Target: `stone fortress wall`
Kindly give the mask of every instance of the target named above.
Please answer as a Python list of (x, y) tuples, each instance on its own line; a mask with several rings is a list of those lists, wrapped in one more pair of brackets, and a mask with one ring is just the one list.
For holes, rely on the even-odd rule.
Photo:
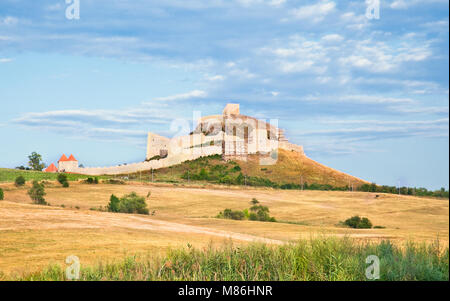
[(146, 161), (126, 165), (107, 167), (83, 168), (74, 168), (69, 172), (92, 175), (110, 175), (131, 173), (167, 167), (178, 164), (188, 160), (194, 160), (200, 157), (220, 154), (224, 160), (239, 159), (237, 160), (246, 160), (249, 154), (270, 154), (280, 148), (304, 154), (303, 147), (289, 142), (284, 135), (284, 131), (273, 125), (249, 116), (241, 115), (239, 109), (239, 104), (228, 104), (225, 108), (222, 115), (207, 116), (198, 120), (198, 125), (190, 135), (175, 137), (171, 139), (152, 133), (148, 133)]

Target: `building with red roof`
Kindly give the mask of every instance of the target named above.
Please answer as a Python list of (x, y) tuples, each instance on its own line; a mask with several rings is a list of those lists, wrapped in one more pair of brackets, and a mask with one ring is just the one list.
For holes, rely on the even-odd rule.
[(68, 159), (64, 153), (59, 160), (58, 163), (60, 162), (64, 162), (68, 161)]
[(72, 154), (71, 154), (68, 159), (65, 154), (63, 154), (58, 162), (58, 172), (72, 172), (78, 168), (78, 162)]
[(56, 173), (58, 170), (54, 164), (53, 163), (45, 169), (44, 172), (52, 173)]

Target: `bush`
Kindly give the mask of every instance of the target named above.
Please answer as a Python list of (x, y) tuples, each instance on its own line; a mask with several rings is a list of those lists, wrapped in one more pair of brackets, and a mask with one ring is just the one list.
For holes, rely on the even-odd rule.
[(58, 173), (57, 180), (58, 182), (63, 185), (64, 183), (68, 181), (67, 176), (68, 175), (64, 174), (60, 173), (59, 175)]
[(223, 213), (223, 218), (237, 220), (243, 220), (245, 216), (244, 212), (240, 211), (234, 211), (230, 209), (225, 209)]
[(145, 201), (145, 197), (138, 196), (135, 192), (133, 192), (127, 195), (126, 195), (119, 199), (115, 196), (111, 194), (110, 202), (107, 207), (108, 211), (112, 212), (129, 213), (144, 214), (148, 215), (149, 213), (146, 202)]
[(94, 178), (90, 177), (88, 178), (84, 181), (88, 184), (98, 184), (99, 182), (98, 178), (96, 177)]
[(69, 186), (69, 182), (65, 181), (67, 182), (63, 182), (62, 186), (65, 188), (68, 188)]
[(4, 198), (4, 193), (2, 188), (0, 188), (0, 200), (3, 200)]
[(18, 187), (25, 185), (26, 181), (24, 177), (22, 176), (18, 176), (15, 180), (15, 185)]
[(108, 184), (116, 184), (125, 185), (126, 183), (125, 181), (118, 179), (107, 179), (109, 180), (104, 180), (103, 183)]
[(109, 212), (119, 212), (119, 206), (120, 200), (115, 195), (111, 195), (109, 204), (108, 204), (107, 208)]
[(35, 204), (45, 205), (47, 204), (45, 201), (44, 196), (46, 195), (44, 185), (39, 183), (38, 181), (34, 180), (31, 188), (29, 189), (28, 194)]
[(352, 228), (363, 229), (368, 229), (372, 228), (372, 224), (368, 218), (364, 217), (362, 218), (358, 216), (354, 216), (350, 218), (346, 220), (345, 220), (344, 224)]
[(276, 222), (276, 219), (274, 217), (270, 217), (269, 212), (269, 208), (265, 206), (259, 205), (259, 201), (253, 198), (251, 202), (254, 205), (249, 209), (245, 209), (242, 211), (234, 211), (230, 209), (226, 209), (222, 212), (219, 213), (218, 218), (223, 218), (237, 220), (242, 220), (247, 219), (253, 221), (257, 221)]

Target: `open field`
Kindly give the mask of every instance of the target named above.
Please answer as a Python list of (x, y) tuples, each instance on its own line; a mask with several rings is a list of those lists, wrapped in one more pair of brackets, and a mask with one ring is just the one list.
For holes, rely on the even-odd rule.
[[(11, 184), (0, 184), (5, 192), (5, 200), (0, 202), (0, 271), (7, 274), (32, 272), (45, 267), (50, 263), (64, 264), (64, 259), (70, 255), (77, 255), (83, 264), (93, 264), (99, 261), (121, 260), (126, 256), (134, 254), (164, 254), (170, 248), (190, 245), (201, 248), (211, 243), (221, 244), (230, 237), (238, 245), (256, 241), (277, 245), (290, 241), (318, 236), (352, 237), (359, 241), (379, 242), (387, 238), (395, 243), (410, 241), (433, 243), (438, 238), (441, 246), (448, 246), (449, 216), (449, 200), (386, 194), (379, 194), (377, 199), (374, 193), (326, 191), (292, 191), (263, 188), (224, 187), (215, 185), (187, 186), (166, 184), (92, 185), (71, 182), (71, 186), (66, 189), (55, 183), (46, 184), (46, 199), (52, 206), (32, 205), (27, 193), (30, 183), (20, 189)], [(89, 208), (107, 206), (111, 193), (120, 196), (133, 191), (144, 196), (151, 192), (148, 202), (150, 210), (155, 215), (143, 216), (93, 211)], [(240, 210), (250, 207), (251, 198), (257, 198), (279, 222), (273, 223), (216, 219), (216, 215), (225, 208)], [(339, 226), (339, 222), (357, 214), (368, 217), (375, 225), (387, 227), (383, 229), (350, 229)]]

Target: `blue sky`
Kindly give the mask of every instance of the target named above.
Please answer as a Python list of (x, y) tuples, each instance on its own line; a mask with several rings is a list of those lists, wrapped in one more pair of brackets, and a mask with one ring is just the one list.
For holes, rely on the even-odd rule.
[(174, 120), (191, 119), (194, 109), (204, 115), (220, 113), (227, 102), (240, 102), (242, 113), (265, 119), (277, 118), (290, 141), (304, 146), (308, 156), (324, 164), (379, 184), (421, 186), (433, 189), (449, 186), (449, 87), (449, 0), (404, 0), (380, 1), (380, 19), (366, 18), (367, 1), (221, 0), (128, 1), (110, 0), (80, 0), (80, 20), (68, 20), (65, 13), (67, 6), (64, 0), (44, 0), (40, 1), (2, 0), (0, 4), (0, 105), (2, 112), (0, 122), (0, 167), (13, 167), (27, 164), (26, 156), (33, 151), (41, 153), (48, 164), (56, 161), (62, 153), (72, 153), (86, 166), (101, 166), (142, 161), (145, 156), (146, 131), (170, 136), (178, 130), (170, 126)]

